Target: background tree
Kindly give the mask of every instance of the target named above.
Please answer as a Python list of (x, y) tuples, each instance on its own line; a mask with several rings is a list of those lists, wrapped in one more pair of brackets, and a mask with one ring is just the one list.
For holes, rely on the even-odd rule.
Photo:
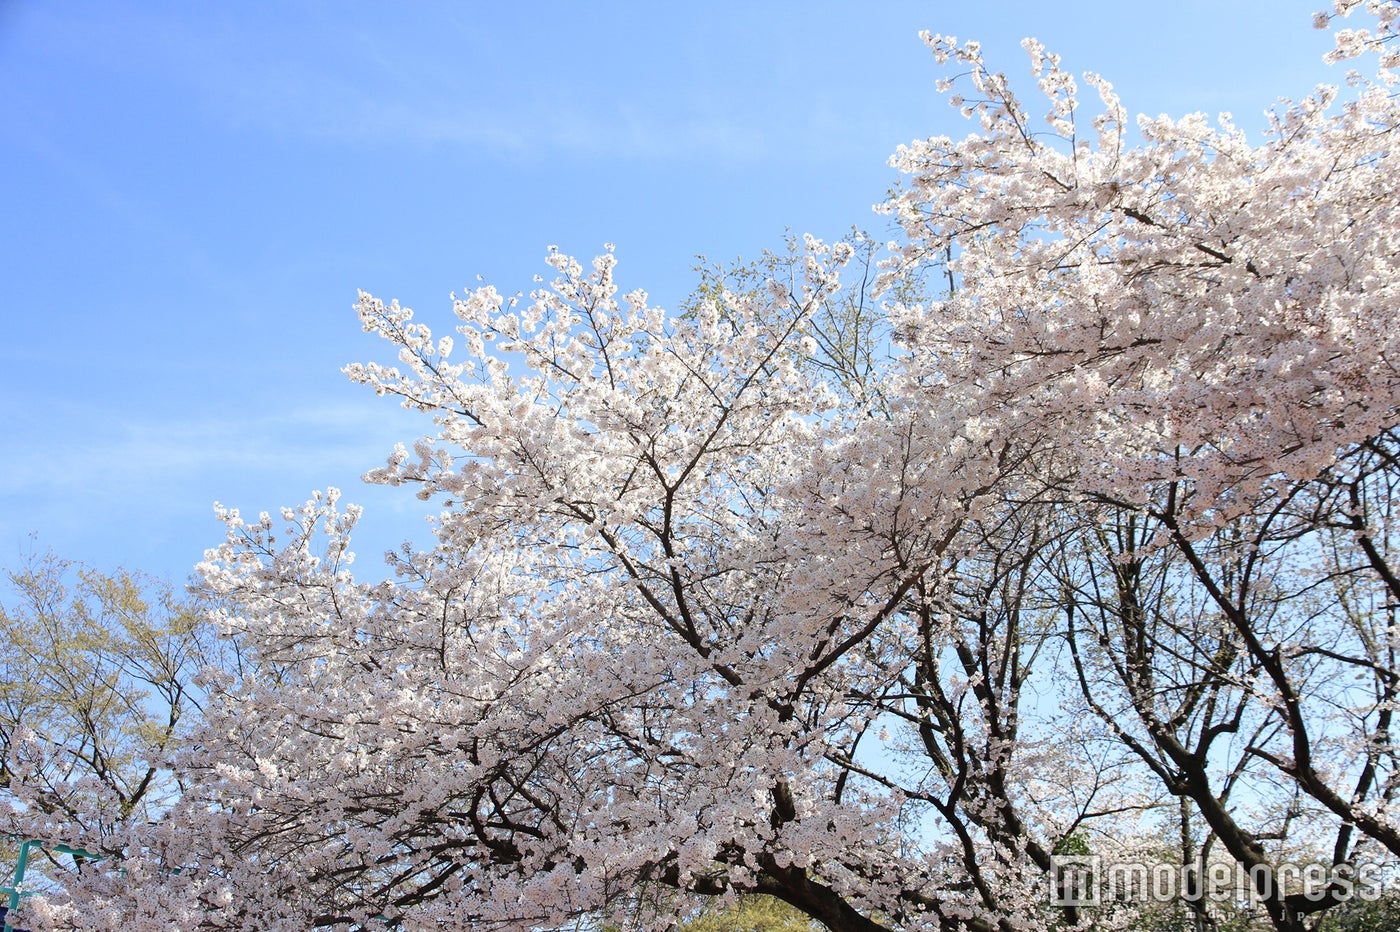
[(685, 932), (813, 932), (815, 927), (810, 919), (781, 901), (768, 896), (756, 895), (740, 898), (738, 902), (726, 909), (706, 911), (682, 923), (680, 927)]
[(32, 556), (20, 569), (7, 572), (8, 593), (0, 610), (0, 831), (15, 839), (33, 839), (111, 855), (116, 834), (126, 825), (156, 820), (179, 798), (180, 780), (170, 763), (173, 753), (199, 716), (202, 693), (195, 681), (199, 670), (224, 654), (198, 603), (162, 582), (123, 569), (110, 574), (45, 553)]

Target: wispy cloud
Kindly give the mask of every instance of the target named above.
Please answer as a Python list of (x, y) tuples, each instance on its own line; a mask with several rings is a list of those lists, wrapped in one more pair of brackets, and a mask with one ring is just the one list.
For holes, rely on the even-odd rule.
[(562, 156), (646, 161), (698, 159), (752, 161), (773, 155), (780, 133), (793, 127), (761, 126), (740, 117), (679, 106), (643, 110), (612, 105), (605, 97), (591, 102), (501, 91), (493, 95), (491, 88), (436, 87), (419, 94), (354, 81), (342, 74), (297, 63), (286, 63), (239, 75), (238, 79), (209, 82), (207, 91), (226, 116), (242, 127), (361, 146), (382, 147), (447, 144), (514, 161), (541, 161)]
[(390, 406), (344, 404), (297, 407), (247, 418), (166, 419), (133, 415), (100, 428), (89, 422), (72, 431), (62, 429), (62, 417), (46, 433), (18, 424), (29, 448), (2, 450), (7, 465), (0, 473), (0, 548), (16, 546), (35, 531), (44, 539), (90, 543), (126, 540), (137, 555), (121, 561), (139, 565), (142, 542), (155, 537), (188, 539), (191, 554), (219, 539), (210, 510), (215, 499), (254, 512), (303, 502), (313, 489), (339, 485), (350, 502), (372, 500), (377, 526), (391, 537), (387, 546), (422, 529), (422, 520), (403, 520), (425, 511), (411, 494), (389, 493), (362, 485), (359, 475), (383, 462), (396, 440), (408, 439), (420, 425)]
[(246, 476), (249, 471), (295, 475), (323, 472), (340, 476), (367, 471), (388, 455), (393, 437), (401, 439), (410, 428), (403, 412), (382, 413), (386, 406), (346, 404), (293, 408), (246, 418), (186, 418), (120, 417), (95, 433), (89, 422), (79, 434), (56, 429), (43, 442), (43, 455), (30, 458), (15, 457), (0, 475), (0, 495), (26, 495), (94, 485), (110, 490), (155, 484), (174, 488), (192, 481), (205, 482), (212, 475)]
[[(701, 56), (687, 71), (688, 83), (665, 71), (664, 87), (654, 80), (656, 71), (671, 64), (666, 50), (629, 48), (627, 39), (595, 25), (596, 33), (572, 37), (539, 30), (530, 58), (520, 58), (520, 48), (532, 45), (514, 33), (540, 24), (502, 14), (499, 20), (438, 10), (395, 20), (384, 35), (340, 17), (300, 23), (285, 35), (269, 35), (253, 20), (228, 19), (218, 37), (196, 34), (180, 23), (163, 20), (152, 27), (153, 40), (131, 29), (151, 65), (182, 81), (202, 97), (209, 114), (237, 130), (372, 147), (448, 144), (513, 161), (574, 157), (631, 160), (696, 160), (744, 162), (778, 157), (795, 146), (818, 155), (845, 137), (859, 139), (865, 129), (862, 108), (826, 107), (822, 95), (795, 92), (790, 96), (744, 96), (729, 63), (719, 66)], [(440, 54), (396, 55), (392, 49), (410, 34), (421, 45), (429, 28)], [(832, 134), (831, 118), (850, 131)]]

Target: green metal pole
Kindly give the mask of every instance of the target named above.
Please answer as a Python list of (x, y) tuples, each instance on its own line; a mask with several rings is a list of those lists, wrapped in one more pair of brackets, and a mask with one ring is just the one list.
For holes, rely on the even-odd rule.
[(93, 862), (104, 860), (103, 858), (84, 849), (61, 844), (51, 846), (38, 839), (21, 840), (21, 836), (3, 835), (21, 841), (12, 885), (8, 888), (0, 887), (0, 893), (8, 893), (8, 905), (3, 926), (3, 932), (15, 932), (12, 923), (12, 916), (20, 904), (22, 895), (20, 888), (26, 872), (31, 846), (38, 846), (54, 852), (72, 856), (76, 864), (81, 860)]
[(11, 917), (18, 908), (20, 901), (20, 888), (27, 868), (30, 846), (34, 843), (28, 839), (21, 843), (12, 886), (9, 894), (8, 907), (2, 932), (13, 932), (11, 924)]

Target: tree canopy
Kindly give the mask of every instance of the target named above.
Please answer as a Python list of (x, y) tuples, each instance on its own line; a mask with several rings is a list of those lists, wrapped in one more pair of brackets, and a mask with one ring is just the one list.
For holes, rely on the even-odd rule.
[[(1089, 102), (1056, 57), (1027, 42), (1039, 102), (1027, 103), (972, 43), (926, 38), (975, 133), (912, 142), (892, 158), (905, 180), (883, 206), (900, 231), (891, 245), (807, 238), (747, 269), (712, 274), (681, 314), (620, 286), (612, 248), (588, 264), (551, 251), (552, 282), (513, 298), (488, 285), (454, 300), (455, 333), (443, 337), (398, 304), (361, 294), (359, 319), (398, 351), (398, 363), (351, 365), (349, 377), (432, 417), (432, 429), (369, 476), (440, 505), (433, 546), (393, 553), (387, 582), (355, 577), (350, 539), (358, 512), (331, 490), (277, 516), (222, 512), (229, 536), (200, 570), (223, 625), (239, 638), (245, 666), (210, 674), (208, 712), (178, 763), (186, 791), (156, 820), (103, 840), (120, 869), (89, 871), (37, 908), (41, 921), (86, 928), (558, 928), (595, 921), (664, 929), (675, 917), (639, 908), (636, 891), (658, 886), (697, 896), (769, 895), (834, 930), (1031, 930), (1144, 927), (1149, 912), (1130, 897), (1065, 898), (1059, 860), (1074, 855), (1099, 865), (1237, 865), (1247, 879), (1214, 895), (1185, 896), (1162, 923), (1221, 919), (1299, 932), (1383, 879), (1400, 857), (1395, 740), (1400, 454), (1400, 207), (1392, 44), (1400, 6), (1339, 2), (1370, 17), (1369, 30), (1339, 29), (1335, 57), (1375, 63), (1373, 74), (1280, 106), (1262, 142), (1252, 143), (1227, 120), (1130, 118), (1105, 79), (1088, 74)], [(1281, 882), (1285, 864), (1321, 867), (1313, 885)], [(74, 818), (69, 837), (86, 844), (92, 829)]]
[[(123, 829), (159, 818), (182, 793), (172, 757), (200, 715), (203, 693), (196, 683), (198, 672), (211, 664), (226, 665), (231, 655), (204, 618), (204, 607), (169, 585), (124, 569), (109, 573), (47, 553), (35, 553), (18, 569), (7, 572), (5, 597), (0, 602), (0, 811), (3, 815), (6, 859), (14, 860), (13, 842), (32, 840), (46, 843), (45, 852), (81, 837), (92, 853), (120, 850)], [(34, 888), (35, 873), (25, 879)]]

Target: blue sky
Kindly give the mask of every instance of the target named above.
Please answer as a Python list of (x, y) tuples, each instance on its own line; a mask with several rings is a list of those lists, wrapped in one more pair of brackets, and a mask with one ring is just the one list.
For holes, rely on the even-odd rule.
[(902, 140), (970, 130), (933, 90), (939, 71), (915, 35), (921, 28), (982, 40), (987, 58), (1014, 76), (1027, 73), (1020, 37), (1036, 35), (1074, 71), (1097, 70), (1114, 82), (1130, 111), (1231, 113), (1253, 132), (1274, 100), (1341, 77), (1319, 62), (1329, 38), (1309, 25), (1322, 0), (1217, 0), (1213, 2), (756, 2), (664, 3), (62, 2), (0, 1), (0, 264), (6, 286), (0, 348), (0, 565), (16, 565), (33, 544), (110, 569), (119, 564), (180, 580), (222, 534), (211, 507), (215, 499), (249, 513), (302, 503), (313, 489), (335, 484), (368, 508), (357, 548), (363, 562), (421, 530), (427, 506), (401, 491), (366, 488), (357, 478), (426, 424), (343, 379), (344, 363), (392, 356), (361, 331), (351, 308), (358, 288), (413, 306), (428, 322), (450, 327), (449, 293), (474, 286), (479, 274), (507, 293), (530, 289), (548, 245), (586, 257), (615, 242), (623, 288), (641, 287), (672, 308), (693, 285), (695, 255), (728, 260), (780, 245), (786, 229), (835, 238), (854, 224), (882, 234), (884, 221), (870, 211), (894, 179), (885, 159)]

